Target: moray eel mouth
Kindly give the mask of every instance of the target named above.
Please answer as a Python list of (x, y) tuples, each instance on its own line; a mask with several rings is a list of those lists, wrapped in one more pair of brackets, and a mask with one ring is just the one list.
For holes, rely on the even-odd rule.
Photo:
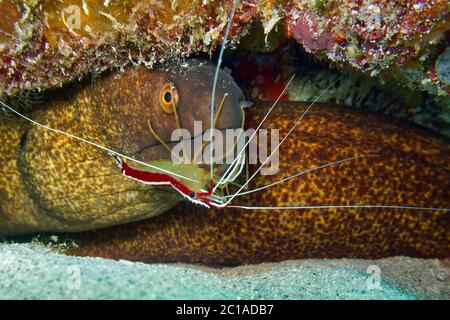
[[(156, 167), (172, 172), (178, 176), (173, 175), (171, 176), (195, 192), (199, 192), (208, 187), (211, 179), (210, 172), (210, 168), (207, 149), (201, 147), (201, 142), (205, 135), (203, 134), (181, 142), (166, 142), (146, 147), (131, 155), (135, 159), (144, 162)], [(230, 165), (229, 163), (222, 163), (218, 164), (214, 163), (214, 171), (213, 182), (217, 182), (226, 171)], [(184, 158), (185, 154), (179, 155), (173, 155), (174, 150), (177, 146), (181, 149), (185, 146), (193, 146), (198, 143), (201, 148), (187, 147), (192, 150), (189, 157)], [(148, 172), (158, 172), (158, 170), (148, 168), (138, 163), (129, 163), (132, 168)], [(232, 151), (235, 157), (237, 153), (237, 144), (232, 149), (223, 151), (223, 158)], [(219, 130), (224, 136), (227, 129), (241, 129), (242, 126)], [(177, 162), (174, 162), (172, 157), (177, 158)], [(186, 177), (190, 179), (184, 179), (179, 176)], [(203, 155), (203, 159), (200, 159)]]

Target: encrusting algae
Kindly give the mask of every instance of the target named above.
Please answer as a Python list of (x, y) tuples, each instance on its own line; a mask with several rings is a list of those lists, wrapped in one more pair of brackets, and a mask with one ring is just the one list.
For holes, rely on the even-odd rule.
[[(3, 62), (0, 68), (1, 84), (0, 93), (13, 94), (28, 89), (40, 89), (53, 88), (83, 77), (90, 73), (96, 75), (110, 68), (121, 68), (132, 61), (145, 63), (150, 66), (154, 63), (171, 55), (186, 56), (201, 52), (212, 52), (222, 39), (227, 19), (233, 5), (232, 0), (178, 0), (106, 1), (80, 0), (56, 1), (30, 0), (21, 2), (2, 0), (0, 4), (4, 19), (0, 22), (0, 56)], [(428, 90), (433, 94), (448, 94), (448, 84), (440, 78), (435, 63), (437, 58), (445, 49), (450, 8), (446, 0), (408, 1), (373, 0), (369, 1), (321, 1), (257, 0), (253, 1), (241, 1), (237, 8), (229, 38), (229, 43), (236, 43), (248, 32), (251, 25), (260, 22), (266, 35), (275, 29), (285, 30), (279, 36), (295, 39), (307, 50), (335, 62), (367, 73), (381, 77), (394, 77), (411, 87), (420, 87)], [(391, 72), (382, 72), (389, 68)]]

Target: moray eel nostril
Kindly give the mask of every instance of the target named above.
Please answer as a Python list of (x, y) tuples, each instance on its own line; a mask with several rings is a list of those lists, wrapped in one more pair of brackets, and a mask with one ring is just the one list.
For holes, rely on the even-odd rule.
[[(0, 160), (2, 164), (0, 168), (0, 236), (46, 231), (81, 231), (133, 221), (154, 216), (167, 210), (182, 200), (178, 194), (171, 189), (144, 185), (122, 176), (113, 159), (105, 151), (66, 136), (31, 124), (20, 118), (14, 120), (0, 119), (0, 136), (4, 142), (1, 147)], [(108, 74), (92, 84), (71, 89), (67, 99), (51, 99), (30, 115), (32, 119), (49, 127), (64, 131), (147, 163), (157, 162), (162, 167), (171, 163), (171, 156), (166, 147), (172, 147), (171, 135), (174, 130), (184, 128), (194, 137), (194, 121), (201, 121), (204, 131), (210, 126), (210, 94), (215, 66), (209, 62), (190, 60), (183, 64), (150, 70), (142, 66), (129, 67), (122, 72)], [(226, 93), (228, 97), (217, 121), (218, 129), (239, 128), (243, 125), (243, 116), (239, 102), (244, 98), (242, 92), (229, 75), (222, 71), (220, 75), (216, 101), (220, 101)], [(209, 172), (194, 164), (177, 168), (182, 172), (200, 176), (205, 172), (199, 183), (191, 188), (196, 190), (209, 185)], [(149, 130), (149, 123), (154, 131)], [(26, 132), (26, 140), (22, 138)]]

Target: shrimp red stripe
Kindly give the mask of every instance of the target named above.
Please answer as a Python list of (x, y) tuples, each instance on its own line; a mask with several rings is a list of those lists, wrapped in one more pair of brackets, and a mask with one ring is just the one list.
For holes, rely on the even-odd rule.
[(197, 193), (192, 190), (188, 187), (179, 181), (169, 175), (161, 173), (154, 173), (131, 168), (126, 162), (118, 160), (120, 164), (121, 171), (123, 175), (129, 178), (136, 180), (145, 184), (157, 185), (162, 186), (170, 186), (174, 188), (178, 191), (183, 195), (192, 200), (197, 200), (204, 203), (208, 205), (212, 205), (212, 203), (206, 198), (212, 194), (213, 190), (213, 183), (210, 179), (210, 186), (209, 191)]
[(171, 176), (167, 174), (149, 172), (135, 169), (130, 167), (126, 162), (122, 161), (121, 164), (121, 170), (124, 175), (139, 181), (143, 183), (159, 185), (164, 186), (172, 186), (185, 195), (189, 196), (193, 191), (183, 184)]

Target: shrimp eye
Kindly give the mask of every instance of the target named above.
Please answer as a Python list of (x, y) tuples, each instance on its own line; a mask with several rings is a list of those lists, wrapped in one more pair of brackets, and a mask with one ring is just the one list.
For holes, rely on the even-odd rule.
[(160, 99), (159, 97), (160, 106), (165, 113), (171, 114), (174, 112), (173, 108), (177, 106), (178, 100), (178, 95), (177, 91), (175, 87), (172, 83), (166, 83), (163, 87), (160, 93)]
[(195, 198), (196, 194), (195, 192), (191, 192), (190, 194), (189, 192), (189, 197), (193, 199)]

